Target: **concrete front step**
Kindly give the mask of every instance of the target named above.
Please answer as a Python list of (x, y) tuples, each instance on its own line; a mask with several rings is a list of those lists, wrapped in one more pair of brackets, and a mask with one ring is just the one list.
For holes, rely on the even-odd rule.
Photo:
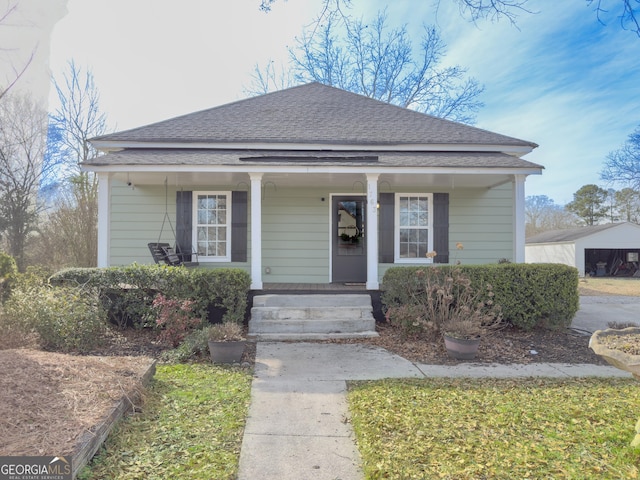
[(354, 294), (334, 295), (314, 294), (312, 295), (261, 295), (254, 297), (249, 326), (249, 337), (258, 340), (305, 340), (337, 338), (356, 338), (377, 336), (372, 308), (370, 295)]

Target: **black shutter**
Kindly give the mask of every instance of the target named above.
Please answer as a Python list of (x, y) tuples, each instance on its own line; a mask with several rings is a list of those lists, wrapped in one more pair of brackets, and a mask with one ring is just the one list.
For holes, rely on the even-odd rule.
[(180, 254), (181, 260), (187, 262), (191, 261), (191, 257), (193, 245), (192, 240), (192, 191), (176, 191), (176, 252)]
[(449, 263), (449, 193), (433, 193), (433, 203), (434, 217), (433, 222), (434, 234), (433, 232), (434, 246), (433, 250), (437, 253), (433, 263)]
[(247, 226), (248, 210), (248, 195), (246, 191), (234, 191), (232, 194), (232, 219), (231, 242), (231, 262), (247, 262), (247, 250), (248, 230)]
[(394, 203), (395, 193), (379, 193), (379, 200), (379, 263), (394, 263), (394, 210), (395, 208)]

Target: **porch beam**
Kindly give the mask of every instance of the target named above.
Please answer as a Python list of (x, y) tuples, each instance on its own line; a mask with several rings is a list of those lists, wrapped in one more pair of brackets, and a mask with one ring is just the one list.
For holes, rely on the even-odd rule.
[(251, 201), (251, 282), (250, 288), (254, 290), (260, 290), (263, 288), (262, 275), (262, 223), (261, 205), (262, 179), (263, 173), (250, 173)]
[(110, 202), (111, 196), (111, 173), (98, 173), (98, 223), (97, 230), (98, 234), (97, 241), (97, 267), (103, 268), (110, 266), (110, 226), (111, 206)]
[(514, 201), (514, 260), (517, 263), (525, 263), (525, 185), (526, 175), (522, 175), (516, 174), (514, 177), (513, 187)]
[(378, 252), (379, 248), (378, 243), (378, 214), (377, 210), (378, 194), (378, 182), (379, 174), (367, 174), (367, 212), (366, 217), (367, 266), (367, 275), (366, 288), (369, 290), (379, 290), (378, 271)]

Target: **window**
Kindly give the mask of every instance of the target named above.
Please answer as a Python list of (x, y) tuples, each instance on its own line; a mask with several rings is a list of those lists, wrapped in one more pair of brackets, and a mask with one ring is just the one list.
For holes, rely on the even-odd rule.
[(433, 235), (432, 194), (396, 194), (395, 203), (396, 207), (395, 246), (395, 261), (401, 263), (431, 263), (433, 259), (425, 257), (427, 253), (433, 250)]
[(200, 260), (219, 261), (230, 261), (231, 239), (231, 194), (227, 192), (194, 192), (193, 213), (193, 236), (196, 240), (197, 253)]

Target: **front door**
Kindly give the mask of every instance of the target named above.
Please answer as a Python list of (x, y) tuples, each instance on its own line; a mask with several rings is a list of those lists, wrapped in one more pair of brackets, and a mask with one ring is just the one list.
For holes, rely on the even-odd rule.
[(365, 283), (367, 278), (367, 261), (365, 221), (366, 204), (366, 196), (341, 195), (332, 197), (332, 283)]

